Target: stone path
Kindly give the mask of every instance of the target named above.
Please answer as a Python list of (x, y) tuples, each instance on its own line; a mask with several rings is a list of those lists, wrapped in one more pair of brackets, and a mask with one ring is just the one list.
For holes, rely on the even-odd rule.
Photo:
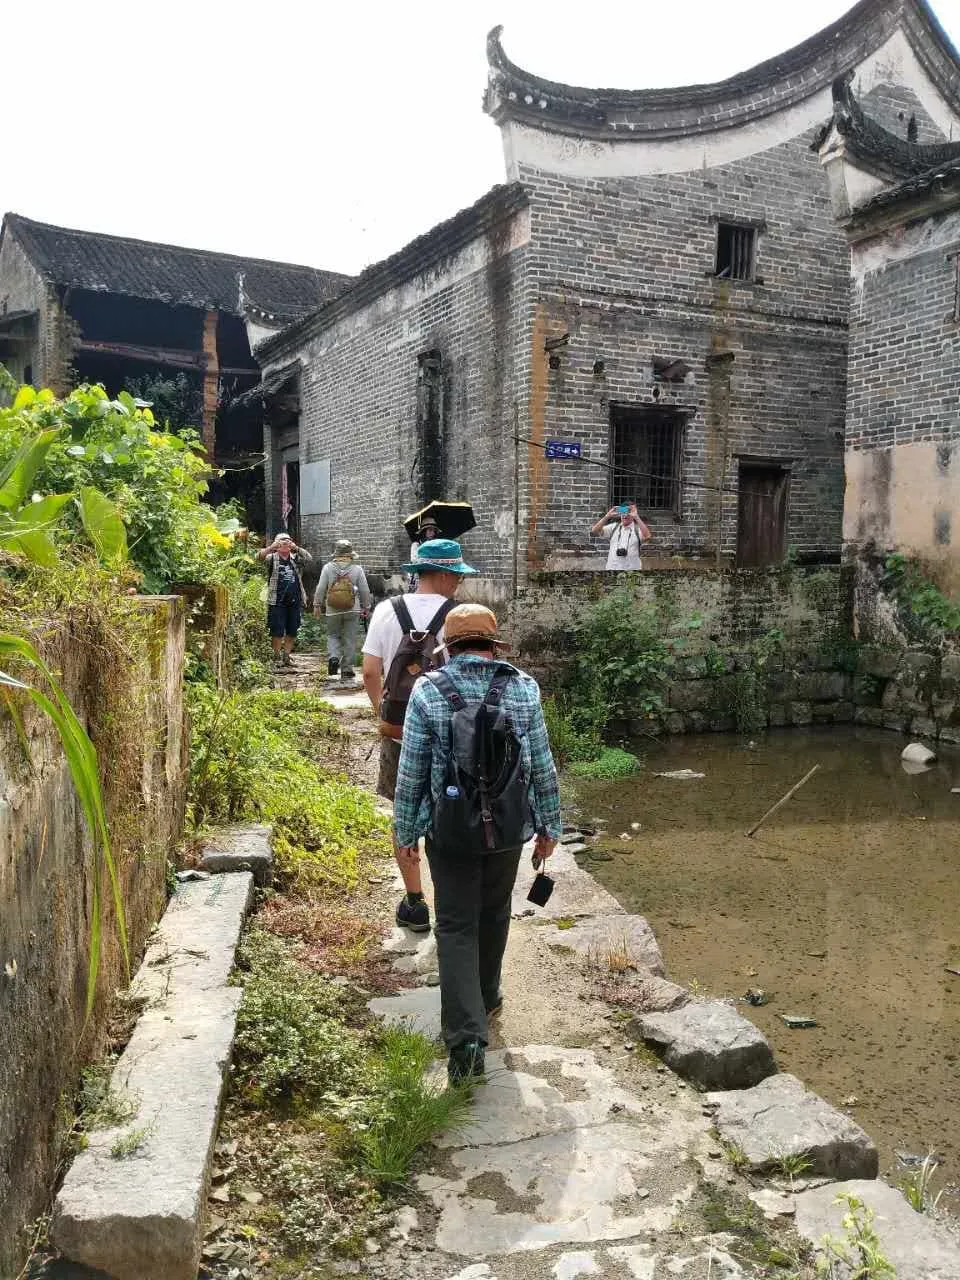
[[(520, 870), (504, 976), (505, 1010), (495, 1027), (486, 1083), (478, 1087), (467, 1124), (441, 1138), (416, 1182), (417, 1216), (408, 1240), (364, 1263), (363, 1270), (381, 1280), (564, 1280), (596, 1276), (619, 1280), (726, 1280), (767, 1275), (739, 1232), (707, 1229), (704, 1207), (712, 1195), (732, 1207), (752, 1198), (762, 1220), (781, 1232), (796, 1224), (811, 1244), (838, 1230), (837, 1184), (810, 1177), (766, 1187), (760, 1170), (783, 1154), (814, 1150), (818, 1168), (835, 1177), (853, 1177), (876, 1166), (874, 1145), (852, 1122), (776, 1069), (765, 1040), (731, 1005), (715, 1001), (685, 1003), (672, 1029), (669, 1013), (621, 1025), (590, 989), (588, 969), (627, 958), (662, 1009), (672, 1009), (679, 989), (665, 979), (657, 942), (644, 919), (627, 914), (561, 847), (552, 867), (558, 885), (547, 910), (531, 913), (525, 897), (530, 871)], [(960, 1280), (960, 1245), (948, 1229), (912, 1212), (899, 1193), (879, 1182), (848, 1185), (877, 1209), (877, 1227), (902, 1280)], [(395, 928), (384, 943), (396, 971), (419, 985), (371, 1002), (371, 1010), (384, 1019), (410, 1022), (429, 1037), (440, 1034), (435, 940)], [(684, 1082), (627, 1038), (654, 1021), (648, 1031), (651, 1044), (698, 1037), (696, 1084), (710, 1088), (713, 1074), (730, 1077), (728, 1091), (706, 1095)], [(756, 1172), (747, 1180), (734, 1171), (716, 1134), (716, 1124)], [(750, 1123), (751, 1106), (763, 1123)]]
[[(579, 966), (571, 964), (568, 952), (601, 952), (626, 945), (661, 972), (662, 961), (646, 922), (628, 915), (566, 852), (559, 851), (552, 871), (558, 882), (549, 913), (527, 914), (527, 873), (522, 870), (515, 898), (515, 916), (505, 973), (506, 1004), (501, 1029), (511, 1043), (488, 1053), (488, 1081), (477, 1089), (467, 1125), (438, 1139), (435, 1155), (416, 1183), (429, 1244), (413, 1258), (385, 1260), (372, 1268), (380, 1273), (449, 1280), (517, 1280), (521, 1277), (653, 1277), (681, 1274), (689, 1280), (741, 1274), (739, 1265), (716, 1240), (671, 1235), (671, 1227), (696, 1195), (700, 1169), (718, 1154), (699, 1095), (627, 1045), (622, 1032), (612, 1031), (608, 1009), (588, 997)], [(375, 1014), (390, 1020), (408, 1020), (428, 1036), (439, 1033), (439, 997), (434, 940), (395, 929), (384, 944), (400, 974), (415, 975), (421, 985), (370, 1003)], [(542, 976), (535, 995), (540, 1010), (532, 1017), (524, 981), (531, 969)], [(516, 1039), (517, 1021), (542, 1039)], [(557, 919), (576, 923), (558, 931)]]

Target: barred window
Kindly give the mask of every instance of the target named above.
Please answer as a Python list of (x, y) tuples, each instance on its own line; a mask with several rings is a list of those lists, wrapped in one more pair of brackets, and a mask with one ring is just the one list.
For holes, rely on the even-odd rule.
[(684, 416), (673, 410), (647, 406), (614, 405), (611, 410), (611, 473), (610, 495), (612, 505), (635, 500), (641, 510), (666, 510), (679, 513), (681, 493), (681, 470)]
[(753, 280), (755, 275), (756, 241), (756, 228), (752, 226), (720, 221), (718, 225), (717, 237), (716, 270), (715, 274), (720, 278), (744, 280)]

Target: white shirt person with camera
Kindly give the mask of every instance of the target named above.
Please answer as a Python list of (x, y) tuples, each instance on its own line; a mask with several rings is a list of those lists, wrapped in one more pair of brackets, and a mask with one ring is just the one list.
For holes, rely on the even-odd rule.
[(641, 552), (642, 543), (650, 539), (652, 535), (650, 529), (640, 517), (635, 502), (625, 502), (611, 508), (591, 529), (591, 536), (606, 536), (610, 542), (606, 569), (617, 571), (642, 569)]

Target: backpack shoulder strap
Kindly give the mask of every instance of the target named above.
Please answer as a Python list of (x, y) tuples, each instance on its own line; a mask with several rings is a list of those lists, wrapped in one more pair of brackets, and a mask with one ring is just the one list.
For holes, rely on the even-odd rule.
[(432, 635), (437, 636), (442, 628), (446, 618), (449, 613), (455, 605), (454, 599), (447, 599), (439, 608), (426, 629)]
[(516, 674), (512, 668), (500, 664), (484, 698), (484, 705), (494, 708), (499, 706), (505, 689)]
[(426, 674), (426, 678), (429, 679), (457, 712), (466, 708), (466, 703), (453, 681), (445, 669), (441, 668)]
[(392, 599), (391, 603), (398, 622), (404, 635), (407, 635), (415, 630), (412, 618), (405, 601), (402, 596), (397, 596)]

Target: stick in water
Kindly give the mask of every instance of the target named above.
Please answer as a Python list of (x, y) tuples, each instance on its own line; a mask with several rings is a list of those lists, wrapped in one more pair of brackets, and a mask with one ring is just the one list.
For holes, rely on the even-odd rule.
[(772, 807), (767, 810), (757, 822), (745, 833), (747, 837), (752, 837), (766, 821), (770, 817), (786, 803), (817, 771), (821, 767), (818, 761), (805, 776), (785, 793)]

